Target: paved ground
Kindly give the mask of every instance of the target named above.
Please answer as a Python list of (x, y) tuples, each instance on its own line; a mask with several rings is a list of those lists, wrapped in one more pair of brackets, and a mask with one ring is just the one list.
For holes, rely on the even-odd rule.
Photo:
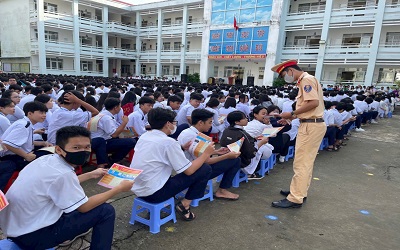
[[(126, 194), (111, 201), (117, 212), (114, 249), (256, 249), (399, 249), (400, 208), (400, 116), (396, 115), (391, 119), (381, 120), (379, 125), (368, 125), (364, 133), (354, 133), (347, 146), (337, 152), (320, 152), (315, 164), (314, 177), (307, 202), (302, 208), (285, 210), (270, 207), (270, 202), (283, 198), (278, 191), (288, 188), (292, 174), (292, 160), (276, 166), (267, 177), (259, 181), (252, 181), (233, 190), (240, 194), (240, 200), (235, 202), (215, 201), (202, 201), (199, 207), (193, 209), (197, 216), (194, 222), (185, 222), (179, 219), (175, 225), (171, 222), (163, 226), (160, 233), (155, 235), (149, 233), (148, 227), (140, 224), (130, 225), (128, 222), (130, 217), (133, 195)], [(105, 190), (93, 182), (83, 185), (89, 195)], [(69, 249), (88, 249), (90, 237), (78, 241)], [(276, 216), (277, 220), (268, 219), (267, 216)]]

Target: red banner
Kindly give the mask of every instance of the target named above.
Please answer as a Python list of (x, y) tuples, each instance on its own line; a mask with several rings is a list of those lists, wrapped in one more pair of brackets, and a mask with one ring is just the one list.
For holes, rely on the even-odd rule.
[(266, 58), (266, 55), (262, 54), (264, 55), (209, 55), (208, 58), (211, 59), (227, 59), (225, 60), (232, 59), (261, 59)]

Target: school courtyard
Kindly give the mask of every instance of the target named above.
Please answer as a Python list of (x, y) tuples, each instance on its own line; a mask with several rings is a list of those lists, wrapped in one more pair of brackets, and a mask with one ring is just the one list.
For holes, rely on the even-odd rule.
[[(169, 222), (161, 227), (161, 233), (151, 234), (148, 227), (139, 223), (134, 225), (129, 224), (134, 195), (124, 194), (110, 201), (117, 211), (113, 249), (127, 250), (138, 249), (296, 249), (397, 249), (400, 244), (399, 232), (400, 224), (400, 156), (399, 152), (400, 124), (400, 113), (398, 109), (392, 119), (380, 120), (379, 125), (368, 125), (364, 133), (353, 132), (347, 146), (336, 152), (320, 151), (315, 164), (314, 174), (307, 202), (299, 209), (282, 210), (270, 207), (271, 202), (282, 198), (278, 191), (288, 188), (292, 174), (292, 160), (278, 165), (262, 180), (243, 183), (234, 191), (240, 194), (240, 200), (232, 202), (216, 200), (200, 202), (200, 206), (192, 209), (197, 217), (193, 222), (185, 222), (179, 219), (176, 224)], [(94, 182), (86, 182), (83, 186), (89, 196), (106, 190)], [(59, 249), (89, 249), (90, 234), (84, 239), (79, 239), (69, 248)]]

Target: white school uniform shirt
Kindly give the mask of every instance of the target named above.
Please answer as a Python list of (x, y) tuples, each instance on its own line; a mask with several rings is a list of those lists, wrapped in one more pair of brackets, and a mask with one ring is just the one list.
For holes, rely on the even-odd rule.
[(153, 194), (162, 188), (170, 177), (173, 170), (180, 174), (190, 167), (192, 164), (185, 156), (178, 142), (174, 139), (169, 137), (163, 132), (159, 130), (152, 130), (142, 135), (139, 139), (135, 147), (135, 154), (132, 160), (130, 167), (135, 169), (144, 170), (135, 180), (135, 184), (133, 185), (132, 190), (138, 197), (145, 197)]
[(22, 109), (17, 106), (15, 106), (15, 112), (12, 116), (11, 114), (6, 116), (9, 120), (12, 125), (15, 121), (16, 121), (20, 119), (24, 119), (23, 118), (25, 115)]
[(334, 119), (334, 115), (332, 111), (333, 110), (324, 110), (323, 118), (326, 125), (326, 126), (330, 126), (335, 124)]
[(74, 168), (57, 154), (52, 154), (37, 159), (30, 163), (19, 173), (19, 177), (13, 184), (6, 194), (9, 204), (0, 214), (0, 223), (3, 233), (10, 237), (15, 237), (33, 232), (37, 230), (55, 224), (64, 213), (70, 213), (88, 201), (88, 197), (85, 194), (74, 171)]
[(0, 138), (4, 133), (11, 125), (10, 121), (9, 120), (4, 114), (0, 112)]
[(290, 141), (292, 141), (297, 137), (298, 129), (300, 125), (300, 121), (299, 118), (297, 118), (291, 121), (291, 129), (289, 131), (285, 132), (284, 133), (284, 134), (288, 134), (290, 138)]
[(98, 122), (97, 127), (97, 131), (95, 131), (91, 132), (91, 138), (102, 138), (106, 140), (110, 139), (113, 137), (110, 135), (114, 134), (118, 127), (117, 123), (114, 116), (109, 111), (105, 110), (102, 110), (99, 115), (103, 115), (102, 116)]
[(342, 120), (343, 122), (341, 114), (335, 109), (331, 109), (334, 116), (334, 123), (339, 126), (342, 126)]
[(52, 117), (49, 123), (48, 132), (48, 142), (52, 143), (54, 146), (56, 139), (56, 132), (63, 127), (68, 126), (85, 126), (87, 122), (91, 119), (92, 115), (91, 112), (87, 111), (82, 111), (81, 109), (75, 110), (71, 110), (71, 111), (63, 107), (59, 107), (61, 108), (59, 109), (54, 112), (53, 111)]
[(187, 117), (191, 117), (192, 112), (196, 109), (196, 108), (189, 103), (180, 109), (176, 118), (177, 122), (178, 120), (178, 125), (187, 124), (189, 124)]
[(261, 135), (262, 135), (263, 130), (266, 128), (272, 128), (272, 125), (265, 124), (255, 119), (251, 120), (253, 121), (248, 122), (247, 126), (244, 127), (244, 129), (251, 137), (255, 138)]
[(278, 97), (277, 100), (277, 105), (282, 111), (283, 107), (283, 103), (285, 102), (284, 98), (282, 98)]
[(28, 94), (30, 95), (25, 96), (21, 99), (20, 103), (15, 106), (17, 106), (22, 109), (23, 109), (23, 108), (26, 103), (34, 101), (34, 100), (36, 97), (36, 96), (32, 94)]
[(147, 123), (147, 119), (145, 115), (141, 109), (138, 109), (138, 111), (135, 111), (128, 116), (129, 122), (128, 120), (127, 127), (133, 127), (138, 135), (141, 136), (145, 133), (147, 132), (145, 127)]
[[(189, 142), (189, 141), (193, 141), (197, 136), (199, 133), (199, 131), (194, 127), (192, 126), (187, 129), (183, 130), (177, 139), (180, 145), (182, 146)], [(186, 157), (189, 161), (192, 161), (196, 159), (196, 157), (191, 153), (187, 151), (184, 152), (184, 153)]]
[(239, 111), (243, 112), (246, 116), (247, 117), (249, 117), (250, 113), (250, 109), (249, 106), (243, 103), (239, 102), (236, 106), (236, 109)]
[(357, 100), (355, 101), (354, 102), (354, 106), (357, 112), (357, 113), (361, 114), (365, 112), (368, 112), (368, 104), (366, 102)]
[(163, 104), (160, 102), (156, 101), (153, 106), (153, 108), (165, 108)]
[(346, 111), (344, 111), (341, 113), (342, 117), (343, 122), (344, 121), (352, 117), (351, 113)]
[(294, 102), (293, 100), (289, 100), (285, 102), (284, 101), (282, 108), (282, 112), (292, 112), (293, 110), (292, 105)]
[(204, 90), (200, 93), (205, 97), (203, 98), (207, 98), (210, 94), (211, 93), (206, 90)]
[(213, 121), (211, 133), (217, 133), (221, 131), (218, 128), (221, 124), (218, 119), (219, 119), (219, 113), (217, 109), (214, 109), (210, 107), (206, 107), (205, 109), (213, 113), (214, 114), (213, 117)]
[(45, 121), (40, 123), (36, 123), (33, 127), (35, 130), (44, 128), (46, 133), (48, 132), (48, 130), (49, 122), (51, 121), (52, 113), (49, 109), (46, 113), (46, 117)]
[[(218, 110), (221, 117), (221, 115), (226, 115), (226, 116), (230, 113), (237, 110), (236, 108), (230, 107), (227, 109), (223, 107)], [(227, 119), (225, 119), (224, 124), (225, 128), (229, 127), (229, 123), (228, 123)]]
[[(13, 123), (4, 133), (1, 138), (2, 142), (7, 145), (11, 146), (18, 149), (22, 149), (24, 152), (29, 153), (34, 150), (33, 139), (33, 132), (34, 130), (31, 122), (28, 117), (24, 117), (24, 118)], [(4, 153), (4, 155), (16, 155), (9, 150)]]

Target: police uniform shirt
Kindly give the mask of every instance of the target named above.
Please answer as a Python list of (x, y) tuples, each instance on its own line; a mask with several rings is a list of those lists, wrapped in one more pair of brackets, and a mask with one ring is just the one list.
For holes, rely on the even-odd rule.
[(113, 137), (110, 135), (114, 134), (118, 127), (118, 126), (114, 117), (109, 111), (105, 110), (98, 115), (103, 115), (98, 122), (97, 127), (97, 131), (95, 131), (91, 132), (91, 138), (102, 138), (106, 140), (110, 139)]
[[(193, 141), (197, 136), (199, 133), (199, 132), (195, 127), (191, 126), (190, 128), (183, 130), (177, 139), (180, 145), (182, 146), (189, 142), (189, 141)], [(184, 153), (186, 157), (189, 161), (192, 161), (196, 159), (196, 157), (191, 153), (187, 151), (184, 152)]]
[(146, 133), (146, 128), (145, 128), (147, 121), (143, 112), (141, 109), (138, 109), (138, 110), (130, 114), (128, 117), (129, 120), (127, 124), (127, 127), (133, 127), (138, 135), (139, 135), (139, 137), (145, 133)]
[(4, 114), (0, 112), (0, 138), (4, 133), (11, 125), (10, 121), (7, 118)]
[(63, 213), (70, 213), (88, 201), (88, 199), (80, 185), (78, 178), (73, 169), (63, 158), (56, 154), (41, 157), (27, 165), (20, 173), (18, 177), (6, 194), (9, 204), (0, 214), (0, 219), (2, 231), (9, 237), (16, 237), (30, 233), (53, 224), (59, 220)]
[(296, 106), (296, 110), (300, 108), (304, 103), (306, 101), (319, 100), (319, 105), (315, 108), (311, 110), (297, 115), (297, 117), (301, 119), (318, 118), (322, 118), (323, 116), (324, 107), (323, 96), (323, 92), (321, 86), (317, 80), (314, 76), (310, 75), (305, 71), (299, 78), (298, 83), (298, 87), (299, 91), (298, 93)]
[(133, 185), (132, 190), (138, 197), (143, 197), (151, 195), (163, 187), (171, 175), (173, 170), (180, 174), (190, 167), (192, 164), (185, 156), (178, 142), (174, 139), (169, 137), (163, 132), (159, 130), (152, 130), (142, 135), (139, 139), (135, 147), (135, 157), (133, 157), (130, 167), (133, 168), (143, 170), (143, 171), (135, 180), (135, 185)]
[(191, 117), (191, 115), (193, 111), (195, 108), (189, 103), (186, 105), (181, 109), (180, 109), (176, 118), (177, 122), (178, 120), (178, 125), (187, 124), (189, 124), (187, 117)]
[(15, 110), (14, 114), (7, 115), (7, 117), (10, 121), (11, 125), (12, 124), (16, 121), (20, 119), (24, 119), (23, 118), (25, 115), (23, 111), (20, 107), (16, 106), (15, 105)]
[(92, 116), (91, 112), (87, 111), (85, 111), (85, 112), (80, 109), (76, 110), (71, 110), (71, 111), (63, 107), (61, 107), (61, 108), (55, 111), (52, 115), (52, 117), (49, 123), (48, 132), (48, 142), (55, 144), (56, 138), (56, 132), (61, 128), (67, 126), (83, 126), (90, 120)]
[[(34, 150), (33, 139), (33, 133), (34, 129), (28, 117), (24, 117), (24, 118), (13, 123), (4, 133), (1, 138), (3, 143), (10, 146), (18, 149), (22, 149), (24, 152), (29, 153)], [(9, 150), (5, 152), (5, 155), (13, 155), (14, 153)]]

